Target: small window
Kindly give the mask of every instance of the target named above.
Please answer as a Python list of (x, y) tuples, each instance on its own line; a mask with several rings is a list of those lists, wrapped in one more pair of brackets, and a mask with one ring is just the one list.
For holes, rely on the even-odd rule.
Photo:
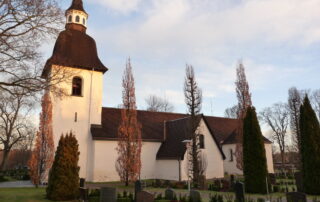
[(75, 122), (77, 122), (77, 112), (75, 112)]
[(230, 162), (233, 162), (233, 150), (232, 149), (228, 150), (230, 151)]
[(80, 23), (78, 22), (80, 22), (80, 17), (78, 16), (76, 16), (76, 22)]
[(72, 16), (71, 14), (68, 18), (68, 22), (72, 22)]
[(204, 135), (200, 135), (199, 137), (199, 141), (200, 149), (204, 149), (205, 147), (204, 139)]
[(82, 94), (82, 79), (79, 77), (74, 77), (72, 81), (72, 95), (75, 96), (81, 96)]
[(83, 19), (83, 24), (84, 26), (86, 21), (84, 17)]

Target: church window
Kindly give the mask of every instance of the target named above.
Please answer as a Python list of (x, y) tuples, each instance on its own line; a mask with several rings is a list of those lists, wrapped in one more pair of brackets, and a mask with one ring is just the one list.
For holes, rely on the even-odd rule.
[(79, 23), (80, 21), (80, 17), (78, 16), (76, 16), (76, 22)]
[(68, 22), (72, 22), (72, 16), (71, 14), (68, 18)]
[(83, 19), (83, 25), (85, 25), (85, 21), (86, 21), (84, 17)]
[(230, 162), (233, 162), (233, 151), (234, 150), (230, 149)]
[(82, 79), (79, 77), (74, 77), (72, 81), (72, 95), (75, 96), (81, 96), (82, 94)]
[(75, 122), (77, 122), (77, 112), (75, 112)]
[(200, 135), (199, 137), (199, 141), (200, 149), (204, 149), (205, 147), (204, 139), (204, 135)]

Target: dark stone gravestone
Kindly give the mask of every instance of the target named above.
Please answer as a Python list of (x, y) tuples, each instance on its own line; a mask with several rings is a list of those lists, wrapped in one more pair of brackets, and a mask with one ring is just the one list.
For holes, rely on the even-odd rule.
[(85, 179), (84, 178), (80, 178), (80, 187), (84, 187), (85, 185)]
[(244, 192), (245, 194), (244, 184), (240, 182), (236, 182), (234, 186), (234, 189), (236, 197), (236, 201), (239, 202), (245, 202), (245, 196)]
[(165, 199), (168, 200), (174, 200), (175, 195), (176, 195), (173, 189), (166, 189), (165, 192)]
[(102, 187), (100, 190), (100, 202), (115, 202), (117, 201), (116, 192), (116, 188), (106, 187)]
[(235, 183), (235, 176), (234, 175), (230, 175), (230, 183), (231, 187), (234, 187)]
[(298, 193), (299, 192), (303, 192), (303, 190), (304, 192), (303, 187), (302, 172), (297, 172), (294, 174), (297, 188)]
[(276, 178), (275, 174), (271, 173), (268, 174), (269, 178), (269, 183), (273, 185), (277, 184), (276, 183)]
[(195, 190), (191, 190), (190, 193), (190, 198), (192, 202), (201, 202), (201, 197), (200, 192)]
[(307, 202), (307, 198), (305, 193), (297, 192), (290, 192), (286, 194), (287, 202)]
[(88, 189), (81, 187), (79, 189), (80, 201), (83, 202), (88, 202), (89, 200), (88, 193)]
[(137, 198), (135, 197), (137, 197), (137, 193), (142, 191), (143, 190), (142, 187), (141, 181), (137, 180), (135, 183), (135, 196), (134, 197), (136, 202)]
[(136, 198), (136, 202), (154, 202), (154, 196), (150, 193), (145, 191), (141, 191), (137, 193)]

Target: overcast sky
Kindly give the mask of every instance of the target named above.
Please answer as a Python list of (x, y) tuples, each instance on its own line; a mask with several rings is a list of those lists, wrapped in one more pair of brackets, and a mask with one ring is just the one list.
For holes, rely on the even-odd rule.
[[(279, 101), (286, 102), (288, 88), (295, 86), (301, 89), (315, 89), (320, 88), (320, 0), (84, 0), (84, 6), (89, 15), (88, 28), (87, 33), (95, 39), (98, 47), (99, 58), (110, 69), (104, 76), (104, 88), (103, 105), (113, 107), (121, 103), (121, 80), (127, 57), (131, 56), (136, 86), (137, 107), (145, 110), (145, 98), (152, 93), (166, 98), (174, 105), (177, 112), (186, 112), (183, 93), (183, 86), (186, 63), (194, 66), (197, 80), (203, 91), (203, 113), (208, 115), (223, 116), (224, 110), (237, 102), (235, 92), (235, 71), (237, 63), (241, 58), (245, 66), (253, 101), (258, 111)], [(53, 49), (54, 41), (45, 45), (44, 52), (46, 57), (50, 56)], [(64, 0), (63, 8), (67, 8), (72, 0)]]

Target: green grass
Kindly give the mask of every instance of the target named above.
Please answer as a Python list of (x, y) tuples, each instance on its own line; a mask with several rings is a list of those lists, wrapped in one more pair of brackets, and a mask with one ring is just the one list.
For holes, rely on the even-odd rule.
[(1, 188), (0, 191), (0, 201), (3, 202), (41, 202), (50, 201), (45, 199), (45, 189), (43, 188)]
[(45, 197), (45, 188), (0, 188), (0, 201), (3, 202), (48, 202), (51, 200), (47, 200)]

